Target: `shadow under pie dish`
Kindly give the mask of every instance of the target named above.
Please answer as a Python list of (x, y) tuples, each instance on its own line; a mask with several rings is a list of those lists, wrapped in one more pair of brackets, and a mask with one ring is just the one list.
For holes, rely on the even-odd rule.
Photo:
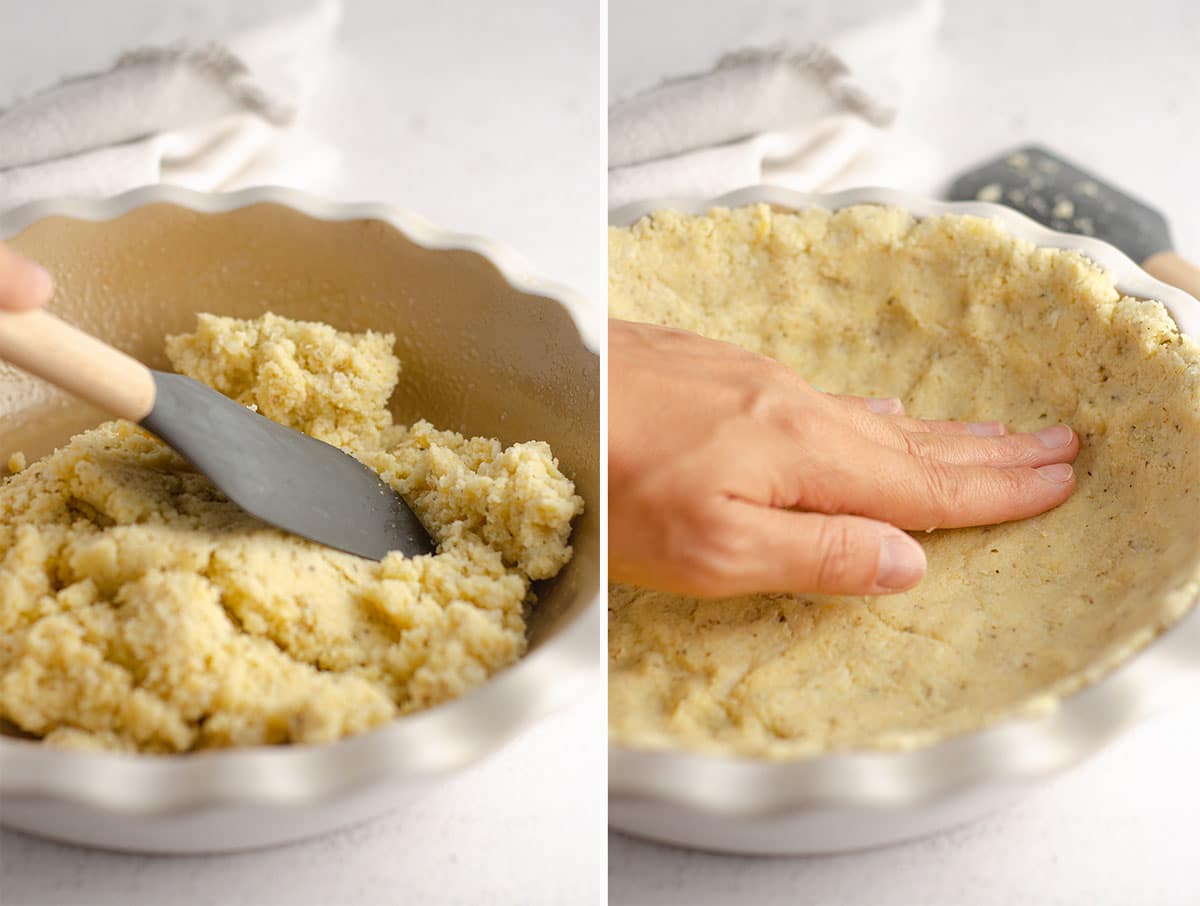
[(710, 848), (757, 852), (828, 851), (901, 839), (964, 819), (1043, 774), (1074, 762), (1125, 727), (1185, 669), (1161, 672), (1174, 646), (1195, 646), (1194, 607), (1200, 574), (1200, 358), (1197, 301), (1145, 275), (1123, 255), (1101, 242), (1052, 232), (1007, 209), (981, 204), (941, 204), (872, 188), (816, 197), (761, 186), (718, 199), (650, 201), (614, 212), (610, 234), (611, 315), (689, 329), (775, 357), (827, 392), (902, 397), (911, 416), (1000, 420), (1016, 431), (1070, 423), (1081, 436), (1077, 491), (1063, 507), (1019, 524), (923, 534), (931, 569), (924, 583), (908, 594), (876, 599), (775, 595), (706, 602), (621, 586), (610, 587), (610, 795), (613, 826), (656, 838)]
[[(368, 563), (247, 523), (155, 439), (118, 422), (85, 435), (6, 481), (21, 536), (5, 549), (61, 545), (39, 565), (52, 586), (33, 609), (60, 607), (77, 637), (53, 656), (76, 650), (88, 670), (53, 675), (52, 658), (34, 659), (25, 626), (6, 634), (5, 711), (13, 726), (48, 740), (0, 738), (0, 809), (5, 824), (98, 845), (169, 850), (236, 848), (302, 837), (382, 810), (429, 777), (473, 761), (578, 693), (594, 674), (598, 586), (598, 363), (589, 305), (569, 290), (533, 277), (514, 253), (493, 242), (439, 231), (413, 215), (374, 205), (335, 205), (283, 190), (252, 190), (223, 197), (156, 188), (101, 202), (46, 202), (3, 216), (4, 238), (47, 265), (57, 278), (56, 311), (155, 367), (176, 366), (263, 413), (351, 451), (410, 497), (442, 546), (434, 557)], [(6, 372), (3, 451), (36, 460), (103, 416), (15, 372)], [(73, 681), (86, 709), (47, 722), (53, 696)], [(105, 670), (143, 700), (130, 707), (91, 675)], [(217, 801), (255, 817), (233, 829)], [(146, 757), (95, 750), (190, 753)], [(527, 543), (544, 531), (559, 537), (548, 545)], [(61, 503), (66, 530), (46, 515)], [(4, 581), (28, 579), (19, 569), (8, 569)]]

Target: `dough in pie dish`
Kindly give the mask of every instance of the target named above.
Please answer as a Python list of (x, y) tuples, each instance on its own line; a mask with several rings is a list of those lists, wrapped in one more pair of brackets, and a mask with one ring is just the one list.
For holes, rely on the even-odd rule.
[(902, 398), (910, 415), (925, 418), (1002, 421), (1019, 432), (1067, 422), (1081, 437), (1076, 493), (1061, 507), (1020, 523), (919, 534), (930, 564), (926, 580), (908, 593), (877, 598), (774, 594), (708, 601), (615, 584), (609, 589), (610, 736), (618, 745), (787, 760), (846, 750), (892, 750), (918, 747), (1019, 714), (1039, 713), (1130, 657), (1189, 610), (1200, 593), (1200, 345), (1181, 334), (1161, 303), (1122, 296), (1109, 274), (1075, 251), (1036, 248), (986, 219), (961, 216), (914, 217), (884, 205), (785, 213), (762, 205), (692, 216), (666, 210), (610, 233), (610, 313), (615, 317), (687, 329), (773, 357), (828, 392)]
[(52, 454), (25, 467), (18, 457), (0, 487), (0, 718), (52, 745), (156, 753), (259, 744), (328, 742), (461, 696), (522, 656), (532, 580), (554, 577), (569, 560), (571, 523), (584, 506), (546, 444), (534, 441), (503, 448), (499, 441), (438, 430), (427, 421), (395, 426), (387, 407), (400, 371), (392, 336), (380, 333), (346, 334), (322, 324), (297, 322), (271, 315), (250, 322), (201, 314), (196, 332), (167, 340), (173, 367), (279, 422), (336, 445), (370, 465), (403, 494), (439, 545), (436, 554), (408, 559), (396, 552), (376, 564), (270, 528), (242, 512), (165, 445), (132, 424), (113, 421), (78, 436)]

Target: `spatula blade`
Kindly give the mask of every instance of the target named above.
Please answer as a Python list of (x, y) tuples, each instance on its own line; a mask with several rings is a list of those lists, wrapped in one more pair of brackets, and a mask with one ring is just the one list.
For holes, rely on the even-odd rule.
[(1007, 153), (960, 176), (949, 189), (949, 199), (957, 201), (986, 201), (1004, 204), (1055, 230), (1098, 237), (1117, 247), (1139, 263), (1159, 252), (1171, 250), (1172, 244), (1166, 219), (1157, 210), (1059, 156), (1039, 146), (1031, 145)]
[(174, 448), (238, 505), (264, 522), (336, 549), (377, 561), (395, 549), (410, 557), (433, 552), (434, 546), (427, 532), (399, 494), (370, 469), (336, 447), (270, 421), (195, 380), (176, 374), (153, 372), (157, 393), (154, 409), (140, 424)]

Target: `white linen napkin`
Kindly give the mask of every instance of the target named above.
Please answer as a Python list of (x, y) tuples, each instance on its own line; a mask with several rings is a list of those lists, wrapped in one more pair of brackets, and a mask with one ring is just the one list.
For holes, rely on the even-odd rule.
[(755, 46), (725, 55), (707, 72), (670, 79), (609, 107), (609, 207), (653, 196), (714, 195), (752, 184), (769, 183), (805, 191), (831, 190), (855, 183), (901, 184), (925, 149), (911, 138), (902, 143), (888, 131), (909, 88), (917, 59), (929, 53), (942, 13), (941, 0), (915, 0), (899, 11), (819, 43), (801, 44), (791, 37), (784, 46)]
[(323, 55), (341, 19), (340, 0), (312, 0), (305, 4), (246, 27), (218, 41), (200, 46), (145, 47), (122, 54), (110, 70), (68, 78), (0, 111), (0, 210), (46, 196), (107, 196), (141, 185), (163, 182), (201, 190), (226, 190), (267, 182), (307, 187), (313, 177), (333, 165), (333, 151), (292, 128), (313, 89)]

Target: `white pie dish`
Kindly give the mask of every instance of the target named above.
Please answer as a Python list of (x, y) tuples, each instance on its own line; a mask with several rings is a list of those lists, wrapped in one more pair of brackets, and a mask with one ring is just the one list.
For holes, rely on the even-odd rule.
[[(1200, 620), (1193, 599), (1191, 612), (1138, 654), (1084, 689), (1057, 702), (1044, 701), (999, 724), (911, 751), (838, 753), (789, 763), (674, 751), (644, 751), (610, 744), (610, 823), (615, 829), (668, 843), (726, 852), (785, 854), (836, 852), (896, 842), (939, 830), (981, 815), (1084, 759), (1181, 695), (1200, 687)], [(651, 199), (612, 211), (609, 223), (626, 227), (652, 211), (667, 209), (700, 215), (711, 208), (766, 203), (786, 209), (816, 208), (837, 209), (859, 204), (882, 204), (904, 209), (918, 217), (945, 214), (969, 214), (996, 219), (1010, 234), (1038, 246), (1078, 250), (1113, 273), (1123, 294), (1162, 301), (1184, 334), (1200, 338), (1200, 301), (1149, 276), (1120, 251), (1099, 240), (1051, 231), (1010, 209), (985, 203), (943, 203), (874, 187), (827, 195), (809, 194), (759, 185), (716, 198)]]
[[(530, 652), (517, 663), (459, 700), (404, 718), (366, 734), (326, 745), (231, 749), (172, 756), (66, 751), (0, 731), (0, 824), (60, 840), (108, 848), (163, 852), (231, 851), (300, 839), (379, 814), (430, 788), (437, 778), (478, 760), (585, 692), (599, 677), (600, 635), (599, 310), (575, 291), (537, 277), (512, 249), (493, 241), (444, 231), (413, 214), (379, 205), (336, 204), (289, 190), (262, 187), (228, 195), (152, 186), (109, 199), (37, 201), (0, 215), (0, 237), (48, 265), (59, 282), (54, 307), (60, 314), (156, 366), (164, 334), (189, 329), (197, 310), (244, 316), (267, 309), (295, 317), (326, 320), (345, 329), (392, 329), (401, 324), (422, 325), (399, 349), (408, 366), (394, 405), (398, 417), (411, 419), (423, 410), (447, 428), (498, 437), (505, 441), (548, 440), (588, 506), (573, 532), (574, 559), (558, 577), (538, 586), (539, 604), (530, 620)], [(104, 416), (0, 364), (0, 460), (18, 448), (38, 456)]]

